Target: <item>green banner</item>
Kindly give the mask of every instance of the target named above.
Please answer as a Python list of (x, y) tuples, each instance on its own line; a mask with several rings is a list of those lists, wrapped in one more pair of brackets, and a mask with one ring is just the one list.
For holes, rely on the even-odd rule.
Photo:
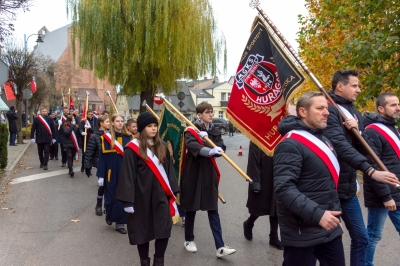
[(179, 180), (180, 176), (180, 170), (182, 154), (183, 144), (184, 138), (183, 140), (183, 135), (185, 128), (182, 124), (181, 119), (180, 121), (169, 108), (164, 104), (161, 112), (161, 116), (159, 126), (159, 137), (167, 143), (168, 150), (173, 160), (174, 169), (177, 180)]

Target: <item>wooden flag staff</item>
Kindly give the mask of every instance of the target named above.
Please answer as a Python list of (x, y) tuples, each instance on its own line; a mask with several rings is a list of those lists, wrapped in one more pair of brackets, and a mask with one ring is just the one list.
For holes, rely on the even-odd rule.
[(107, 95), (108, 95), (113, 106), (116, 113), (118, 113), (118, 110), (112, 98), (109, 90), (107, 90), (105, 91)]
[[(152, 107), (151, 109), (149, 105), (148, 107), (146, 100), (144, 100), (142, 106), (145, 106), (147, 110), (148, 111), (155, 117), (156, 117), (157, 120), (160, 121), (160, 119), (156, 113), (152, 110)], [(227, 203), (226, 202), (220, 193), (218, 193), (218, 197), (223, 204)]]
[[(347, 119), (345, 115), (342, 111), (323, 87), (319, 81), (306, 65), (293, 48), (274, 24), (260, 6), (259, 0), (251, 0), (250, 7), (255, 8), (259, 13), (263, 19), (267, 24), (274, 34), (280, 41), (286, 49), (290, 54), (289, 54), (311, 79), (315, 84), (318, 88), (325, 96), (338, 110), (343, 120)], [(359, 131), (355, 128), (351, 128), (350, 130), (354, 137), (358, 140), (378, 166), (382, 171), (389, 171), (386, 167), (368, 144), (361, 135)], [(396, 189), (400, 189), (400, 185), (396, 185)]]
[[(198, 130), (196, 126), (175, 108), (170, 102), (166, 100), (166, 98), (164, 94), (159, 94), (159, 95), (164, 102), (166, 104), (178, 115), (183, 119), (185, 120), (185, 122), (196, 130)], [(253, 182), (253, 180), (241, 169), (224, 153), (222, 153), (221, 156), (229, 162), (251, 185)], [(216, 147), (216, 146), (206, 135), (204, 138), (213, 148)]]
[(87, 90), (86, 93), (86, 110), (85, 108), (86, 112), (85, 117), (86, 118), (85, 125), (85, 132), (86, 134), (84, 136), (84, 150), (82, 151), (86, 152), (87, 135), (87, 131), (86, 124), (88, 120), (86, 119), (88, 119), (87, 115), (88, 111), (88, 102), (89, 94), (90, 94)]

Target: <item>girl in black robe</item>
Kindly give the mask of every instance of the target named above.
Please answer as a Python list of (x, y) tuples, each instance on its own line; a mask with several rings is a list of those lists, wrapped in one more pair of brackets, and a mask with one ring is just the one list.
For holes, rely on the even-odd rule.
[[(169, 238), (171, 234), (172, 222), (169, 203), (170, 197), (167, 196), (157, 178), (145, 160), (150, 160), (145, 152), (149, 149), (152, 154), (156, 155), (165, 170), (172, 192), (176, 195), (179, 191), (172, 164), (169, 154), (166, 150), (166, 144), (158, 137), (158, 122), (156, 118), (146, 111), (138, 116), (137, 123), (140, 134), (138, 139), (131, 142), (124, 148), (125, 154), (123, 160), (116, 194), (116, 198), (124, 203), (125, 210), (127, 217), (127, 224), (129, 240), (131, 245), (137, 245), (139, 256), (141, 261), (141, 265), (150, 265), (149, 250), (149, 242), (155, 239), (154, 265), (159, 266), (164, 265), (164, 256), (168, 243)], [(136, 145), (138, 142), (140, 155), (131, 148), (131, 145)]]

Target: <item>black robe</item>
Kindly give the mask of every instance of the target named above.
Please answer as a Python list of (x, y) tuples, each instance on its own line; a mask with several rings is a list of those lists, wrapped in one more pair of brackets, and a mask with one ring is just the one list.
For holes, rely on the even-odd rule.
[[(210, 158), (202, 156), (199, 153), (203, 147), (190, 132), (185, 132), (184, 137), (187, 150), (186, 159), (181, 178), (181, 199), (180, 197), (181, 208), (187, 211), (210, 210), (218, 210), (218, 185), (217, 174), (213, 164)], [(219, 146), (224, 150), (226, 150), (220, 131), (216, 127), (211, 127), (211, 130), (207, 131), (209, 139), (213, 141), (215, 145)], [(196, 125), (203, 131), (205, 131), (204, 126)], [(211, 148), (211, 147), (206, 141), (204, 146)]]
[[(166, 195), (157, 179), (151, 170), (143, 160), (129, 147), (125, 147), (123, 160), (119, 177), (115, 198), (123, 202), (125, 206), (134, 206), (134, 214), (126, 213), (127, 219), (127, 226), (130, 245), (136, 245), (146, 243), (152, 240), (157, 239), (169, 238), (171, 234), (172, 224), (172, 219), (169, 207), (169, 199)], [(167, 150), (165, 159), (163, 166), (166, 172), (173, 193), (176, 195), (179, 191), (171, 159)]]
[[(257, 216), (269, 215), (274, 216), (275, 214), (275, 208), (276, 200), (274, 192), (273, 181), (273, 158), (268, 156), (259, 148), (252, 142), (250, 142), (248, 162), (247, 169), (247, 174), (254, 182), (253, 184), (249, 184), (248, 194), (248, 198), (246, 206), (250, 214)], [(258, 182), (260, 189), (258, 193), (253, 192), (253, 190), (257, 185)]]

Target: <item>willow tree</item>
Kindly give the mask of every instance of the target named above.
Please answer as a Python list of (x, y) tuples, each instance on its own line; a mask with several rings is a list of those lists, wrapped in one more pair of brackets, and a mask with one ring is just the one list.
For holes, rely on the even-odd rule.
[(153, 103), (152, 95), (160, 88), (165, 94), (178, 89), (177, 79), (196, 79), (209, 73), (216, 75), (218, 62), (224, 54), (224, 71), (226, 71), (226, 48), (225, 41), (218, 33), (212, 8), (208, 0), (104, 0), (100, 1), (80, 0), (67, 0), (68, 12), (72, 18), (73, 23), (72, 32), (73, 39), (78, 41), (79, 49), (75, 48), (76, 42), (72, 42), (74, 54), (79, 51), (79, 65), (84, 68), (94, 70), (95, 75), (102, 79), (107, 78), (110, 83), (116, 85), (121, 85), (123, 93), (129, 95), (140, 93), (141, 101), (146, 100), (151, 107)]

